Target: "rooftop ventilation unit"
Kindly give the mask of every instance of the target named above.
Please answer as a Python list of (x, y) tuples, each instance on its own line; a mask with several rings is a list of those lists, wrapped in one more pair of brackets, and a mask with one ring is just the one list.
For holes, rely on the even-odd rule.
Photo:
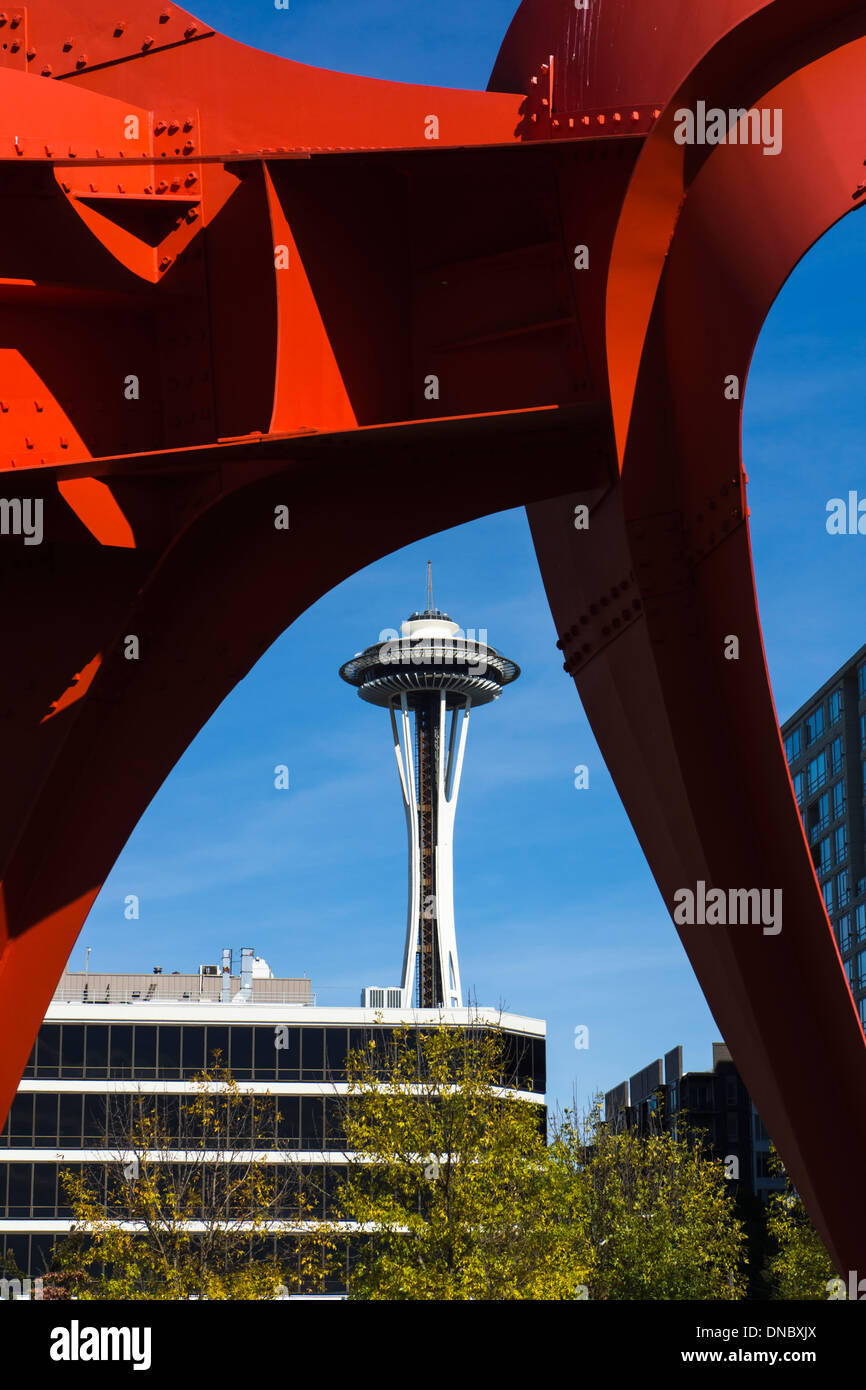
[(403, 990), (399, 987), (369, 987), (362, 990), (361, 995), (361, 1007), (376, 1009), (398, 1009), (403, 1007)]

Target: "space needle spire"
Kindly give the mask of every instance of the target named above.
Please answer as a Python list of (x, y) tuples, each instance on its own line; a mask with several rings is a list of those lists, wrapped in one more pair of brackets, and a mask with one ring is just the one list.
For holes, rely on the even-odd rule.
[(406, 818), (409, 849), (409, 898), (402, 982), (403, 1005), (427, 1008), (463, 1006), (454, 912), (453, 879), (453, 830), (471, 707), (491, 703), (520, 673), (519, 667), (475, 636), (474, 629), (464, 634), (455, 621), (433, 606), (432, 567), (428, 561), (426, 610), (412, 613), (399, 632), (387, 629), (376, 643), (341, 666), (340, 677), (356, 687), (361, 699), (389, 710), (394, 748)]

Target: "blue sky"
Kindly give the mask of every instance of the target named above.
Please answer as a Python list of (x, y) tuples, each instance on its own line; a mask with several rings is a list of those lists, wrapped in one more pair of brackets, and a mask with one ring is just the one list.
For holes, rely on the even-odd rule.
[[(523, 676), (496, 704), (473, 713), (455, 839), (456, 910), (463, 982), (481, 1002), (548, 1019), (549, 1099), (584, 1103), (681, 1042), (687, 1068), (705, 1068), (718, 1034), (592, 737), (572, 682), (564, 676), (524, 513), (516, 510), (444, 533), (388, 557), (332, 591), (285, 633), (218, 710), (152, 802), (101, 893), (71, 959), (81, 969), (88, 944), (94, 970), (191, 970), (218, 959), (222, 946), (253, 945), (278, 974), (309, 974), (320, 1003), (356, 1003), (363, 984), (398, 984), (405, 925), (406, 834), (386, 714), (361, 702), (336, 674), (341, 663), (424, 602), (426, 560), (433, 560), (436, 601), (464, 627), (487, 628), (490, 643), (521, 664)], [(858, 330), (866, 312), (866, 285), (861, 270), (865, 221), (854, 213), (809, 254), (778, 299), (758, 347), (746, 395), (744, 441), (761, 612), (777, 707), (783, 720), (866, 640), (860, 608), (865, 540), (825, 534), (826, 501), (865, 486), (860, 392), (866, 384), (866, 347)], [(292, 0), (289, 12), (262, 2), (254, 4), (201, 3), (195, 14), (231, 36), (301, 61), (381, 77), (483, 89), (515, 0), (440, 0), (436, 7), (396, 0)], [(126, 922), (122, 903), (129, 892), (141, 898), (141, 920)], [(590, 790), (575, 791), (572, 770), (580, 762), (590, 766)], [(290, 768), (290, 790), (275, 791), (272, 770), (283, 762)], [(577, 1025), (590, 1027), (589, 1051), (573, 1048)]]

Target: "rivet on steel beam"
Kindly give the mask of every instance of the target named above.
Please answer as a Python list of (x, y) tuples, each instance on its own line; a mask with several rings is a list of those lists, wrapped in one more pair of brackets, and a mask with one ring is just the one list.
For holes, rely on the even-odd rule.
[(47, 63), (41, 70), (41, 75), (44, 77), (49, 77), (53, 74), (53, 69), (51, 65)]
[(620, 112), (615, 112), (613, 116), (613, 120), (618, 123), (622, 121), (622, 117)]
[(188, 155), (194, 151), (195, 147), (194, 143), (189, 140), (183, 145), (183, 154)]
[(17, 53), (20, 49), (20, 41), (17, 39), (10, 44), (10, 52)]
[(554, 117), (552, 121), (554, 128), (559, 128), (560, 124), (559, 119)]
[(0, 25), (7, 23), (8, 19), (7, 13), (4, 11), (0, 11)]
[(172, 192), (176, 192), (180, 191), (181, 183), (180, 179), (174, 179), (170, 185), (170, 189)]
[(536, 123), (537, 121), (537, 115), (536, 113), (532, 113), (530, 117), (530, 119), (532, 123)]
[(171, 17), (171, 12), (165, 9), (160, 12), (159, 19), (159, 23), (165, 23), (169, 21)]
[(167, 126), (165, 121), (160, 119), (154, 124), (154, 134), (158, 135), (162, 133), (166, 130)]
[(856, 200), (863, 196), (864, 193), (866, 193), (866, 184), (860, 184), (852, 195), (852, 199)]
[(79, 57), (76, 63), (76, 67), (80, 69), (86, 66), (88, 62), (88, 59), (86, 55), (81, 55), (83, 56)]
[(632, 110), (631, 117), (632, 121), (636, 122), (640, 120), (640, 113), (636, 110)]
[(545, 75), (549, 72), (549, 64), (546, 63), (542, 63), (540, 69), (541, 73)]
[(67, 194), (70, 193), (70, 186), (67, 182), (62, 182), (61, 185), (62, 191)]
[(36, 56), (37, 51), (33, 48), (28, 48), (27, 53), (27, 59), (31, 62)]
[(143, 50), (146, 50), (153, 46), (154, 42), (153, 36), (146, 36), (141, 45)]
[(75, 41), (74, 37), (68, 37), (64, 42), (62, 46), (63, 47), (63, 51), (67, 52), (71, 50), (74, 45)]
[(199, 210), (196, 208), (190, 208), (187, 214), (187, 221), (192, 222), (198, 219), (199, 215)]
[(191, 132), (195, 124), (191, 118), (187, 118), (183, 124), (183, 128), (184, 132)]
[(549, 102), (548, 98), (542, 98), (542, 106), (547, 107), (549, 106)]
[(168, 189), (168, 185), (166, 181), (162, 180), (157, 186), (156, 190), (157, 194), (164, 193)]
[(186, 186), (191, 186), (197, 182), (198, 177), (196, 173), (190, 172), (186, 177), (185, 182)]
[(114, 37), (121, 37), (125, 31), (127, 26), (125, 21), (120, 21), (115, 24), (113, 34)]
[(569, 116), (568, 120), (568, 124), (569, 128), (574, 128), (574, 118)]
[(159, 269), (163, 270), (167, 269), (170, 265), (172, 261), (172, 257), (168, 256), (163, 256), (159, 263)]
[(188, 39), (194, 36), (198, 30), (198, 26), (195, 24), (190, 24), (184, 31), (184, 37)]
[(169, 123), (167, 128), (169, 134), (173, 134), (177, 132), (180, 128), (180, 123), (177, 119), (172, 119)]
[(153, 194), (153, 189), (152, 185), (147, 185), (144, 189), (144, 194)]
[(584, 115), (581, 119), (583, 125), (588, 127), (591, 123), (591, 119), (588, 115)]

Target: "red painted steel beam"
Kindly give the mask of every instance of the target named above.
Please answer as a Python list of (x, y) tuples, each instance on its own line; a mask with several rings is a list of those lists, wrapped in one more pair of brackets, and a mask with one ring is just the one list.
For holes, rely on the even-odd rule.
[[(681, 928), (681, 937), (737, 1064), (841, 1269), (866, 1257), (866, 1227), (856, 1174), (866, 1135), (856, 1102), (866, 1088), (866, 1049), (815, 880), (785, 766), (759, 635), (739, 448), (740, 406), (724, 400), (724, 376), (746, 378), (751, 351), (775, 293), (800, 256), (852, 203), (866, 11), (863, 3), (729, 0), (714, 7), (616, 0), (578, 12), (570, 0), (523, 0), (485, 94), (418, 87), (322, 72), (230, 42), (176, 7), (138, 5), (121, 24), (112, 5), (40, 2), (8, 14), (0, 67), (0, 182), (9, 210), (0, 234), (0, 464), (6, 501), (42, 499), (43, 543), (0, 535), (3, 634), (0, 841), (0, 1113), (8, 1106), (55, 983), (102, 882), (151, 797), (214, 708), (293, 618), (349, 573), (423, 534), (504, 507), (527, 503), (548, 594), (570, 670), (665, 900), (694, 882), (783, 890), (784, 930), (773, 938), (742, 928)], [(785, 112), (785, 152), (771, 159), (746, 146), (685, 149), (674, 141), (674, 112), (701, 99), (725, 108), (771, 101)], [(420, 480), (440, 458), (461, 469), (459, 494), (430, 503)], [(724, 662), (720, 641), (729, 632), (741, 637), (741, 661)], [(123, 659), (127, 633), (140, 635), (141, 661)], [(587, 533), (572, 526), (577, 502), (592, 508)], [(291, 530), (274, 530), (274, 507), (289, 506)], [(823, 1120), (834, 1098), (832, 1141)]]

